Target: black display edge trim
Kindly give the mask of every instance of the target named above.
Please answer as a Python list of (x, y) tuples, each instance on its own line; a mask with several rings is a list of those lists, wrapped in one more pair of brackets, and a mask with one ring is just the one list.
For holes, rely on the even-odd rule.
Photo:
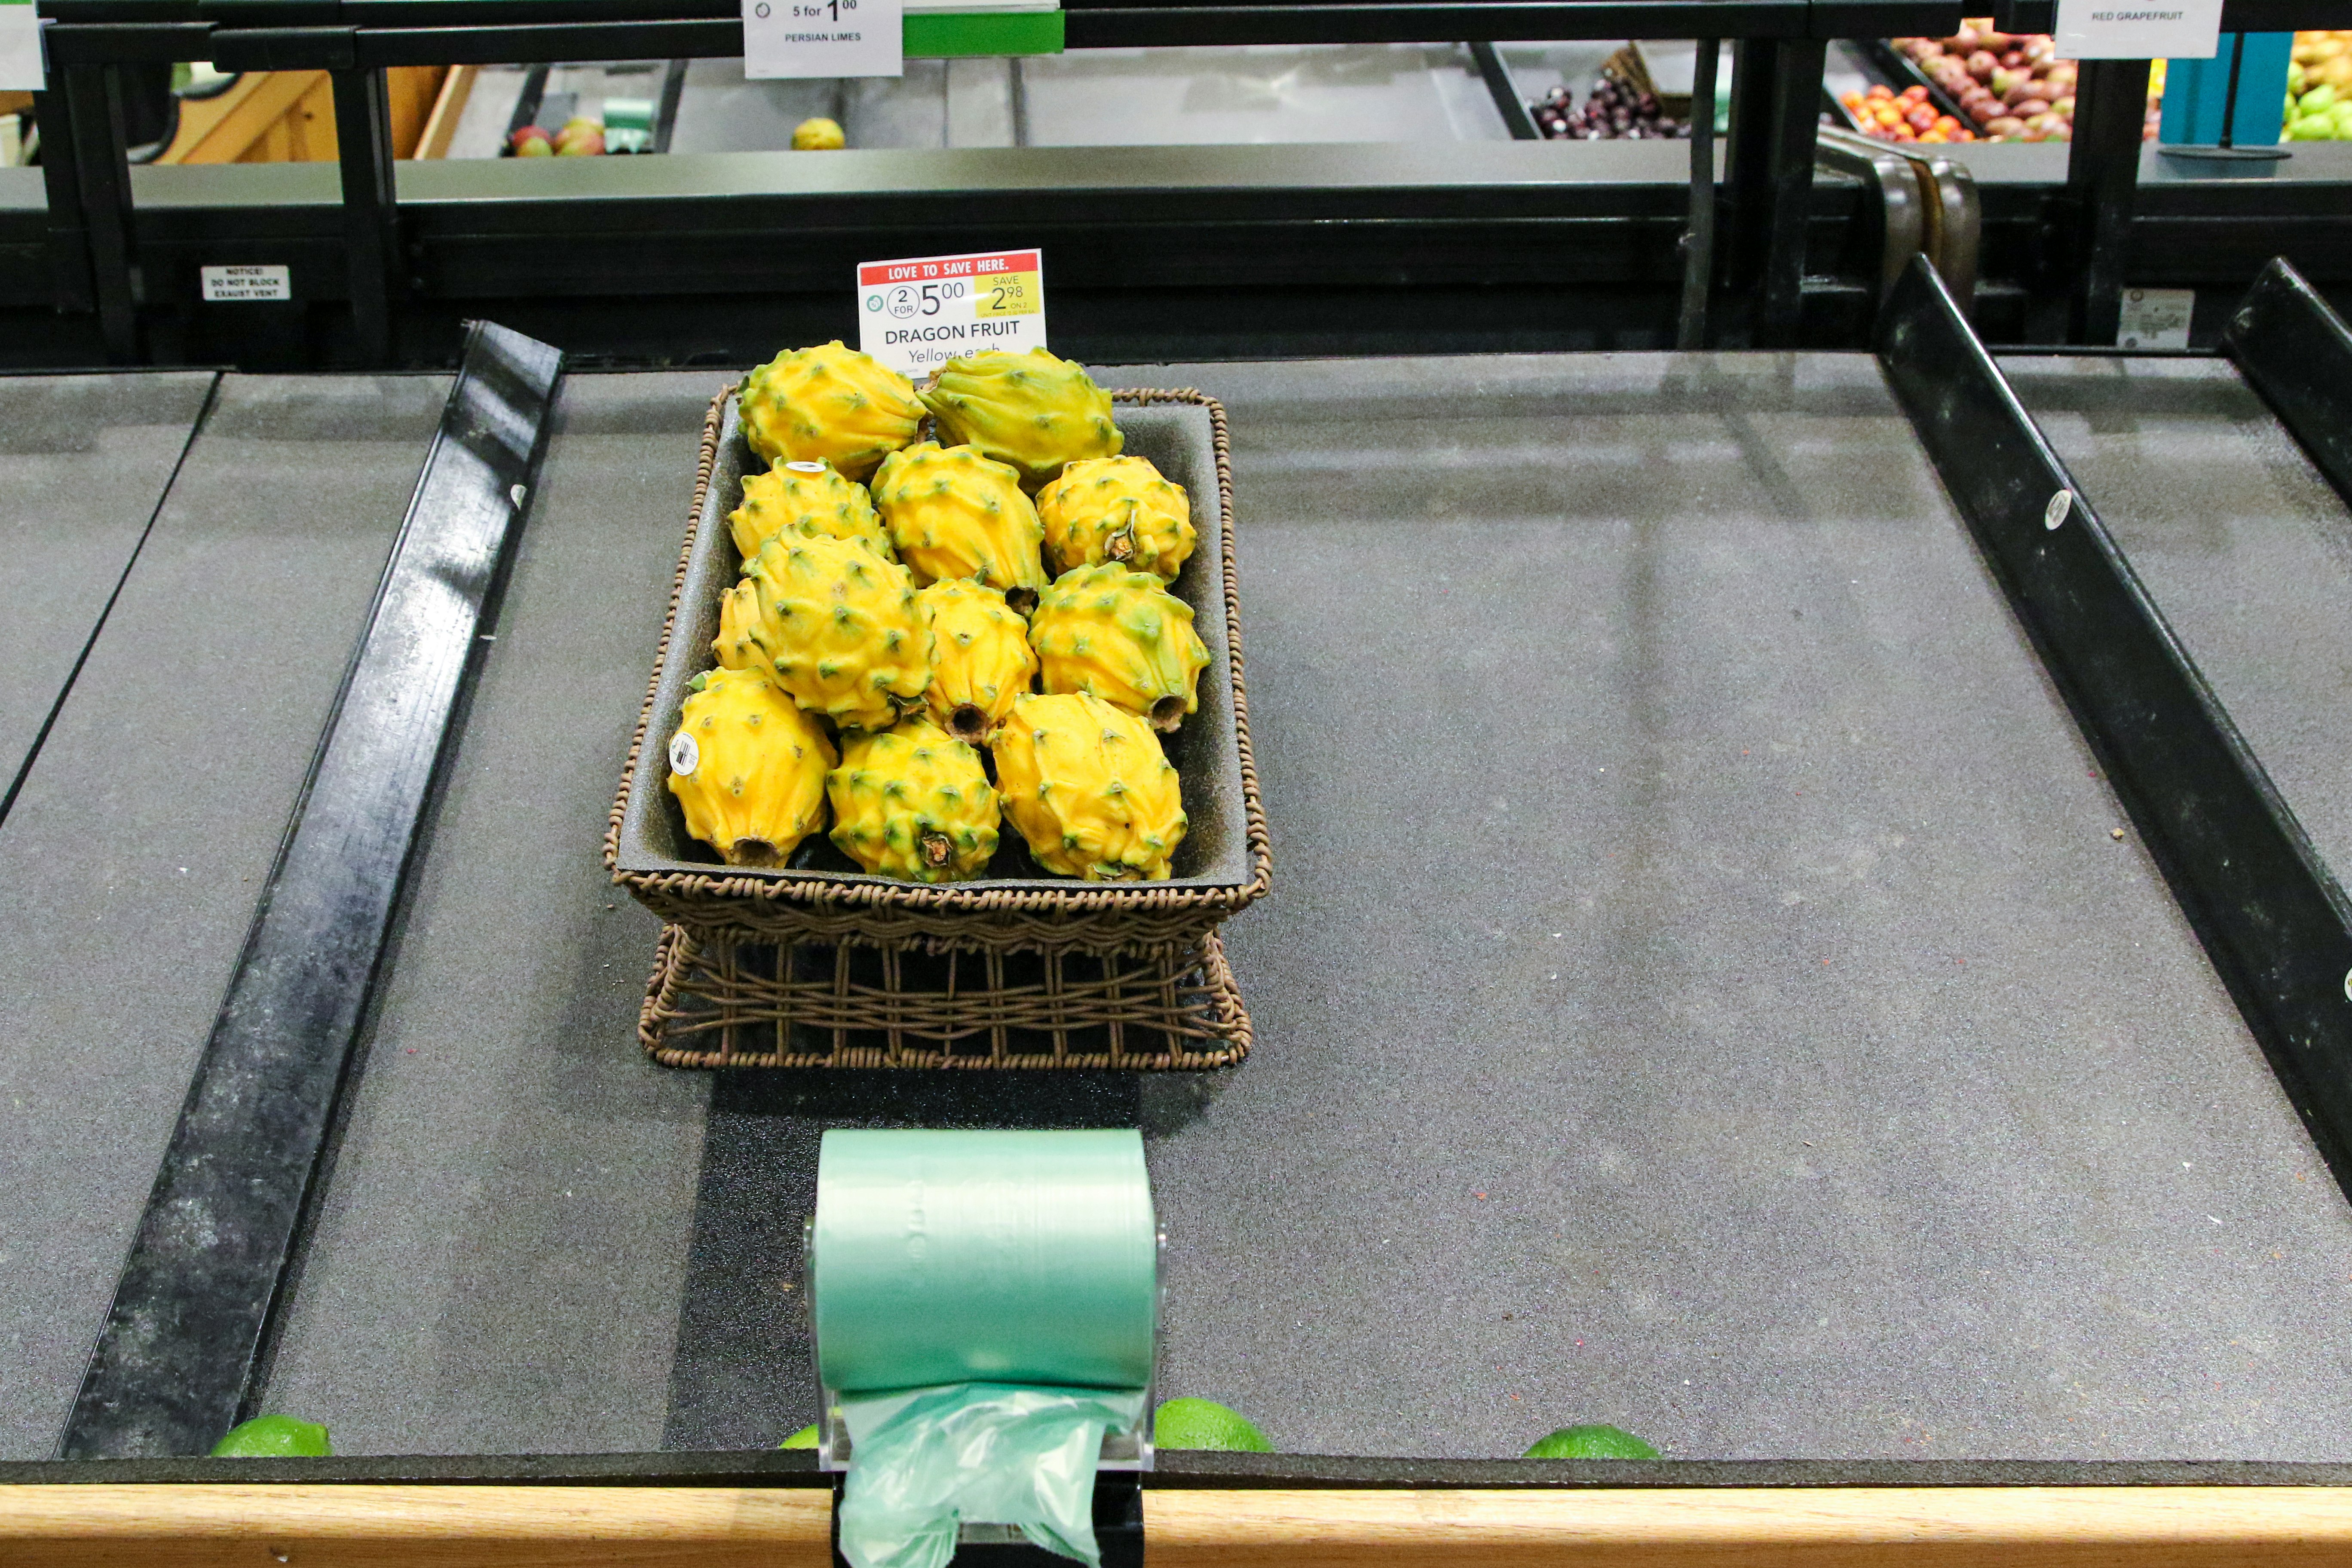
[(2340, 496), (2352, 505), (2352, 331), (2283, 257), (2270, 260), (2233, 314), (2223, 334), (2223, 347), (2233, 363)]
[(67, 1459), (205, 1453), (241, 1415), (271, 1337), (276, 1312), (449, 737), (545, 447), (561, 352), (500, 327), (476, 321), (411, 502), (332, 708), (163, 1160), (58, 1450)]
[(1914, 258), (1882, 314), (1879, 357), (1893, 389), (2041, 658), (2337, 1183), (2352, 1198), (2352, 908), (2278, 791), (2116, 545), (1924, 260)]

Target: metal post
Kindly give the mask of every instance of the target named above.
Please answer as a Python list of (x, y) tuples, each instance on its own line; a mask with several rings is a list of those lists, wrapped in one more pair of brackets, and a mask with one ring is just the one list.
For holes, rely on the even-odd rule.
[(1726, 279), (1728, 291), (1758, 299), (1750, 341), (1758, 347), (1792, 346), (1797, 341), (1801, 315), (1804, 259), (1826, 43), (1819, 39), (1744, 40), (1736, 56), (1727, 174), (1732, 230)]
[(359, 358), (363, 364), (383, 365), (392, 361), (394, 302), (403, 291), (394, 175), (385, 79), (382, 68), (340, 68), (331, 71), (336, 120), (352, 310)]
[(97, 309), (108, 356), (114, 363), (136, 363), (139, 351), (130, 231), (130, 189), (119, 77), (113, 66), (73, 65), (63, 70), (68, 117), (71, 123), (70, 153), (79, 190)]
[(2117, 336), (2126, 260), (2136, 199), (2137, 172), (2144, 133), (2149, 61), (2101, 59), (2083, 61), (2077, 85), (2077, 107), (2069, 157), (2068, 190), (2077, 208), (2077, 275), (2073, 295), (2070, 340), (2080, 344), (2112, 344)]
[(1685, 352), (1702, 350), (1706, 346), (1708, 303), (1713, 268), (1717, 192), (1714, 160), (1714, 111), (1719, 42), (1707, 37), (1697, 40), (1689, 123), (1690, 139), (1688, 227), (1685, 238), (1685, 268), (1676, 346)]
[(53, 89), (35, 93), (35, 113), (39, 131), (47, 217), (47, 241), (54, 306), (58, 314), (86, 314), (96, 310), (90, 268), (89, 246), (68, 101), (62, 91)]

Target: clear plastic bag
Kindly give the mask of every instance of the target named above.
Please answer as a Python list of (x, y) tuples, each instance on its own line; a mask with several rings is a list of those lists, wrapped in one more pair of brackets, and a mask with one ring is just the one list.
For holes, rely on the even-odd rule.
[(1104, 1431), (1140, 1420), (1146, 1392), (968, 1384), (844, 1396), (840, 1406), (852, 1440), (852, 1458), (838, 1518), (840, 1551), (853, 1568), (944, 1568), (954, 1553), (958, 1524), (964, 1521), (1014, 1525), (1037, 1547), (1100, 1568), (1091, 1516), (1095, 1477)]

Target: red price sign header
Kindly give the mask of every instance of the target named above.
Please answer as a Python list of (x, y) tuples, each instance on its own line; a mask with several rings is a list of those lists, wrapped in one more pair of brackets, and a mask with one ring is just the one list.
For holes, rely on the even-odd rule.
[(860, 264), (857, 280), (861, 288), (899, 283), (915, 283), (1007, 273), (1034, 273), (1040, 270), (1040, 252), (1029, 250)]

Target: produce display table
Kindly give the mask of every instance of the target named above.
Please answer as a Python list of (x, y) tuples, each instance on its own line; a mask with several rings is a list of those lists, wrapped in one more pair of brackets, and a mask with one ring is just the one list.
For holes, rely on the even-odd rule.
[[(660, 626), (714, 372), (571, 374), (412, 891), (262, 1402), (328, 1424), (346, 1455), (764, 1449), (816, 1414), (795, 1289), (819, 1133), (832, 1125), (1141, 1125), (1169, 1248), (1160, 1391), (1231, 1403), (1290, 1454), (1500, 1459), (1570, 1421), (1619, 1423), (1680, 1459), (2346, 1460), (2352, 1215), (1869, 355), (1640, 354), (1114, 367), (1104, 384), (1201, 387), (1229, 411), (1253, 730), (1276, 847), (1274, 892), (1226, 929), (1258, 1047), (1219, 1076), (673, 1073), (643, 1061), (633, 1036), (656, 922), (607, 885), (596, 851)], [(85, 582), (118, 573), (159, 493), (154, 526), (0, 833), (0, 1068), (13, 1136), (0, 1144), (0, 1328), (22, 1360), (0, 1388), (0, 1458), (50, 1451), (448, 384), (442, 378), (166, 374), (0, 383), (0, 396), (102, 411), (60, 430), (20, 421), (0, 462), (58, 479), (17, 529)], [(2223, 364), (2026, 361), (2007, 368), (2324, 850), (2352, 838), (2338, 767), (2346, 510)], [(11, 705), (58, 690), (104, 592), (0, 643)], [(62, 503), (83, 469), (103, 508)], [(20, 756), (39, 717), (0, 727)]]

